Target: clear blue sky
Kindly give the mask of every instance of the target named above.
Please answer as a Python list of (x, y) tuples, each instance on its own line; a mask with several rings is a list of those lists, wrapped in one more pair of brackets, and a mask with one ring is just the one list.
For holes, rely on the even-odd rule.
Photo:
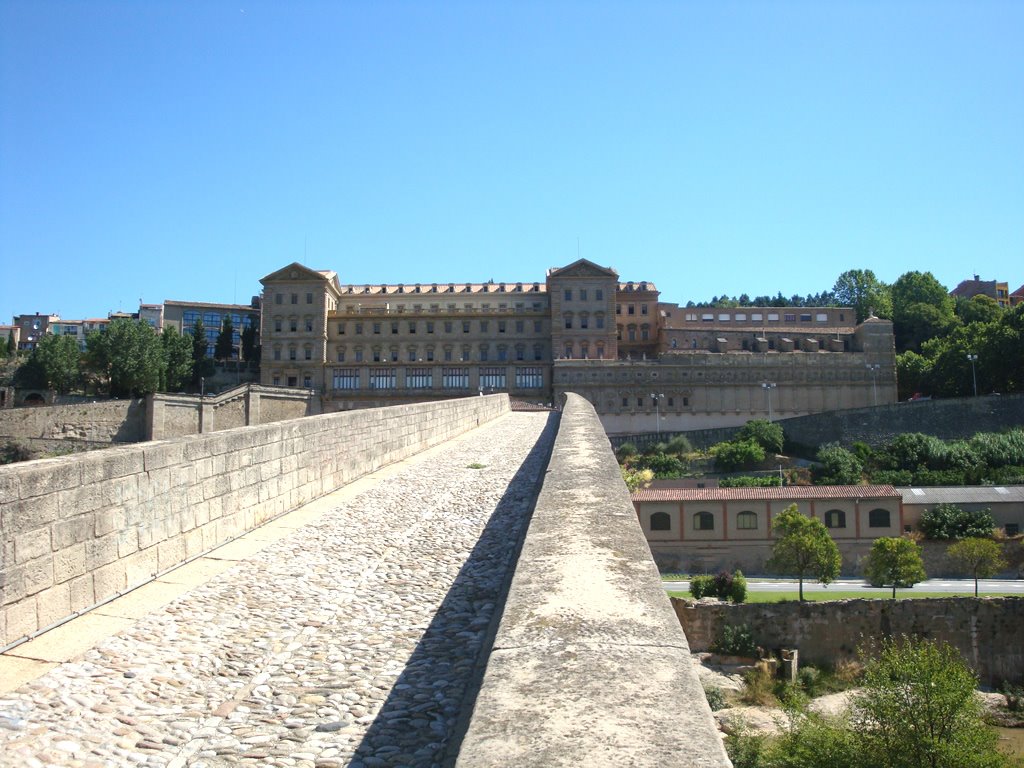
[(911, 269), (930, 270), (949, 287), (973, 274), (1024, 284), (1024, 2), (474, 2), (66, 2), (1, 0), (0, 16), (0, 323), (21, 312), (57, 312), (70, 320), (165, 299), (248, 302), (262, 276), (294, 260), (338, 272), (343, 283), (534, 280), (580, 255), (618, 270), (623, 279), (653, 279), (667, 301), (707, 300), (714, 295), (818, 293), (848, 268), (871, 268), (886, 282)]

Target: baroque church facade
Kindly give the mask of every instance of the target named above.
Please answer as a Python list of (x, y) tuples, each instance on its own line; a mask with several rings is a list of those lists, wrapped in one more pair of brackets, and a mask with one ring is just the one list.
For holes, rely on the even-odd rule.
[(567, 266), (549, 270), (543, 282), (343, 285), (334, 271), (320, 271), (293, 263), (263, 278), (261, 384), (315, 390), (323, 412), (504, 392), (527, 403), (556, 403), (563, 392), (574, 391), (592, 401), (609, 434), (683, 430), (742, 424), (751, 418), (776, 418), (896, 402), (895, 352), (891, 321), (872, 318), (858, 325), (852, 308), (764, 307), (693, 309), (660, 301), (660, 293), (652, 282), (623, 282), (615, 270), (581, 259)]

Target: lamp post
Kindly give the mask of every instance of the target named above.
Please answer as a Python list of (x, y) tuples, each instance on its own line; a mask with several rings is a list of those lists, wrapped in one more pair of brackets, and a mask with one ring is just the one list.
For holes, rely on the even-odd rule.
[(660, 415), (659, 400), (664, 397), (664, 394), (658, 394), (652, 393), (650, 396), (654, 402), (656, 409), (656, 433), (660, 439)]
[(865, 367), (870, 371), (872, 379), (873, 405), (877, 407), (877, 392), (876, 383), (877, 373), (881, 366), (877, 364), (869, 364)]
[(766, 391), (768, 402), (768, 419), (771, 423), (773, 419), (772, 412), (772, 390), (777, 387), (777, 383), (765, 382), (760, 385)]
[(966, 357), (971, 364), (972, 372), (973, 392), (975, 397), (977, 397), (977, 388), (976, 369), (975, 365), (979, 355), (972, 353), (968, 353)]

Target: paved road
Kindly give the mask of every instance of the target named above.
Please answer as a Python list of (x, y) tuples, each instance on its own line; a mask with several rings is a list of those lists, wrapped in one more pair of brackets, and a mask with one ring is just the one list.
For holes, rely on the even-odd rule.
[[(917, 592), (974, 592), (974, 581), (969, 579), (930, 579), (916, 585), (913, 589)], [(827, 586), (816, 582), (804, 581), (804, 591), (834, 591), (875, 590), (862, 579), (841, 579)], [(990, 579), (979, 581), (979, 593), (1008, 593), (1024, 595), (1024, 580), (1003, 580)], [(748, 591), (777, 592), (794, 591), (798, 589), (797, 580), (780, 579), (760, 581), (748, 580)], [(663, 585), (667, 591), (688, 591), (689, 581), (664, 581)]]

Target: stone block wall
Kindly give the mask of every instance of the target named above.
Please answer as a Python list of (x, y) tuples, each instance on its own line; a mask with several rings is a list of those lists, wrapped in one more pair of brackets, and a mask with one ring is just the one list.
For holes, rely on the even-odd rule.
[(327, 493), (363, 475), (449, 439), (509, 411), (509, 400), (505, 394), (325, 415), (3, 466), (0, 472), (0, 648), (141, 583), (166, 570), (254, 528), (273, 517)]
[(20, 438), (68, 439), (112, 443), (127, 443), (145, 440), (145, 421), (146, 409), (144, 400), (102, 400), (88, 403), (13, 408), (0, 411), (0, 436)]
[(513, 766), (685, 766), (689, 768), (725, 768), (730, 765), (690, 658), (686, 642), (663, 589), (600, 420), (589, 402), (571, 392), (566, 399), (551, 459), (523, 545), (475, 707), (458, 755), (457, 768)]
[(707, 651), (724, 626), (748, 625), (757, 644), (765, 649), (798, 648), (800, 661), (817, 665), (831, 665), (840, 660), (855, 658), (857, 649), (868, 638), (879, 638), (904, 634), (944, 641), (956, 647), (984, 685), (994, 687), (1006, 682), (1020, 685), (1024, 677), (1024, 597), (1005, 598), (937, 598), (906, 600), (850, 600), (831, 602), (795, 602), (760, 604), (697, 603), (673, 598), (673, 606), (693, 651)]

